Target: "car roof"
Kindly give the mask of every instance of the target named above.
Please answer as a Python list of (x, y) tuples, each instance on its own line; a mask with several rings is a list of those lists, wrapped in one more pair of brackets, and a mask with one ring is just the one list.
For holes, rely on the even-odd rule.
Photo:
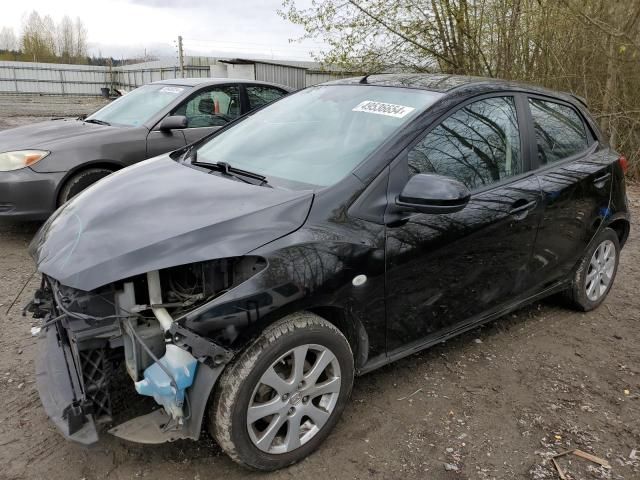
[(469, 76), (445, 74), (411, 73), (392, 73), (388, 74), (374, 74), (363, 76), (346, 78), (324, 83), (323, 85), (354, 85), (358, 84), (366, 85), (420, 89), (444, 94), (470, 92), (477, 94), (502, 90), (516, 90), (540, 94), (560, 98), (574, 103), (578, 101), (584, 104), (584, 100), (572, 94), (554, 91), (525, 83), (486, 77)]
[(271, 86), (283, 89), (290, 92), (294, 89), (285, 85), (267, 82), (243, 79), (223, 78), (176, 78), (174, 79), (168, 79), (152, 82), (152, 84), (161, 84), (183, 86), (201, 87), (225, 84), (231, 84), (264, 85)]

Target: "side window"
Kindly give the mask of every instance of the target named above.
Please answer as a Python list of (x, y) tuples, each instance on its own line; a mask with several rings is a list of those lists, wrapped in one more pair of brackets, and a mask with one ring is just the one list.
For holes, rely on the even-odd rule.
[(246, 85), (246, 90), (249, 100), (250, 109), (254, 109), (264, 105), (280, 98), (287, 94), (284, 91), (274, 87), (255, 85)]
[(583, 121), (577, 112), (571, 107), (552, 102), (536, 99), (528, 99), (533, 119), (536, 136), (539, 165), (552, 163), (582, 152), (588, 147), (588, 139)]
[(238, 86), (222, 86), (211, 88), (201, 92), (176, 108), (170, 115), (183, 115), (187, 117), (188, 123), (188, 128), (211, 127), (222, 126), (231, 121), (240, 115), (240, 99)]
[(433, 129), (409, 152), (408, 161), (410, 175), (421, 173), (435, 173), (456, 179), (466, 185), (470, 190), (495, 183), (505, 178), (520, 174), (524, 171), (520, 145), (520, 140), (515, 103), (513, 97), (495, 97), (474, 102), (458, 110)]

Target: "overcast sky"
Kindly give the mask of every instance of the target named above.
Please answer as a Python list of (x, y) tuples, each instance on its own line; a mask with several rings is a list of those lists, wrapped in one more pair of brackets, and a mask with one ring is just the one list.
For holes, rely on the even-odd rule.
[[(42, 15), (50, 14), (57, 23), (63, 15), (81, 18), (88, 30), (90, 54), (112, 56), (117, 58), (143, 54), (146, 48), (148, 54), (160, 56), (174, 55), (176, 38), (183, 35), (185, 55), (219, 55), (224, 54), (254, 56), (260, 54), (273, 58), (309, 59), (309, 51), (319, 48), (317, 43), (289, 44), (288, 39), (299, 37), (302, 31), (277, 15), (276, 11), (281, 7), (281, 0), (52, 0), (26, 0), (22, 1), (2, 0), (0, 26), (13, 27), (17, 36), (21, 32), (23, 18), (34, 9)], [(308, 5), (311, 0), (298, 0), (298, 5)]]

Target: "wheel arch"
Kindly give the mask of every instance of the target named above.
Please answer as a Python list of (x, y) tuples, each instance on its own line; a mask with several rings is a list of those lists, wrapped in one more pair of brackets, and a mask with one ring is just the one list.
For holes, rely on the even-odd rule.
[(356, 370), (360, 369), (368, 361), (369, 347), (369, 341), (367, 332), (362, 323), (359, 319), (352, 315), (345, 309), (340, 306), (318, 306), (305, 309), (323, 318), (335, 326), (346, 338), (349, 343), (353, 353)]
[(246, 328), (231, 345), (235, 349), (241, 350), (248, 347), (254, 339), (260, 335), (272, 324), (292, 314), (303, 312), (309, 312), (319, 316), (333, 325), (345, 336), (353, 353), (355, 367), (357, 372), (367, 361), (369, 356), (369, 339), (368, 334), (362, 322), (345, 308), (341, 306), (324, 304), (311, 305), (297, 302), (294, 304), (270, 313)]
[(623, 247), (627, 240), (629, 236), (630, 230), (630, 223), (628, 219), (624, 218), (618, 218), (607, 224), (607, 227), (615, 231), (618, 237), (620, 247)]
[(54, 208), (60, 207), (60, 193), (70, 179), (79, 173), (94, 168), (103, 168), (111, 170), (114, 172), (125, 167), (122, 163), (112, 160), (102, 159), (82, 163), (74, 167), (67, 172), (57, 185), (54, 197)]

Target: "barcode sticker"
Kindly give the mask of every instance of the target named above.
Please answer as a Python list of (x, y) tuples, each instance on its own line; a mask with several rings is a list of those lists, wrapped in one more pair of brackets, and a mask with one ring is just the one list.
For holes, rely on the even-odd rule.
[(414, 111), (415, 108), (407, 106), (392, 104), (368, 100), (362, 102), (355, 107), (352, 111), (357, 112), (362, 112), (383, 115), (398, 118), (402, 118)]
[(180, 94), (180, 93), (185, 89), (180, 87), (176, 87), (170, 86), (172, 87), (167, 86), (169, 87), (164, 87), (159, 91), (162, 93)]

